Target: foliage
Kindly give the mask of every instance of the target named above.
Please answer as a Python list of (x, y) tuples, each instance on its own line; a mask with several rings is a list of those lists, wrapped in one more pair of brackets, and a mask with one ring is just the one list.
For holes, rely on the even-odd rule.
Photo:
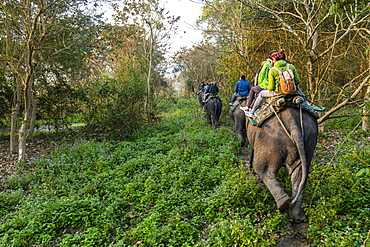
[[(338, 117), (333, 118), (329, 118), (325, 123), (325, 124), (328, 128), (329, 129), (356, 129), (358, 125), (361, 120), (362, 110), (359, 108), (344, 108), (346, 109), (341, 109), (338, 113)], [(347, 118), (351, 115), (355, 116), (356, 117)]]
[[(0, 244), (11, 243), (17, 246), (27, 246), (27, 244), (46, 245), (53, 243), (62, 246), (80, 245), (85, 246), (131, 246), (141, 242), (144, 246), (163, 245), (193, 245), (206, 246), (224, 241), (217, 236), (222, 232), (226, 243), (234, 243), (244, 246), (251, 242), (268, 246), (274, 242), (271, 232), (280, 232), (288, 219), (274, 209), (268, 191), (259, 187), (255, 180), (246, 170), (235, 155), (239, 148), (234, 135), (225, 128), (215, 129), (206, 125), (202, 119), (194, 118), (194, 108), (198, 107), (196, 101), (184, 102), (180, 101), (176, 108), (171, 104), (164, 107), (171, 112), (161, 114), (163, 121), (155, 126), (145, 128), (135, 134), (132, 140), (119, 143), (84, 141), (72, 147), (67, 146), (50, 157), (33, 162), (33, 173), (20, 169), (19, 174), (8, 181), (0, 197), (2, 208), (2, 216), (0, 230)], [(245, 235), (240, 236), (238, 229), (246, 230)]]
[(77, 86), (71, 87), (71, 85), (65, 82), (61, 81), (56, 84), (52, 84), (44, 85), (43, 88), (44, 93), (38, 97), (39, 110), (37, 115), (37, 119), (41, 119), (44, 125), (52, 125), (55, 129), (59, 129), (66, 128), (70, 123), (71, 118), (70, 117), (81, 112), (80, 106), (82, 102), (86, 101), (86, 96), (84, 90), (81, 88), (77, 88)]
[[(41, 0), (17, 1), (1, 1), (0, 30), (1, 41), (0, 50), (0, 59), (6, 63), (7, 82), (12, 85), (12, 106), (11, 125), (16, 127), (20, 119), (23, 125), (19, 128), (11, 128), (10, 139), (10, 152), (16, 152), (16, 137), (18, 137), (19, 159), (25, 161), (26, 153), (26, 139), (32, 135), (39, 105), (37, 103), (38, 97), (47, 98), (42, 94), (49, 91), (50, 87), (46, 90), (45, 85), (55, 85), (57, 89), (59, 82), (64, 89), (66, 81), (73, 83), (75, 79), (83, 78), (90, 67), (85, 61), (92, 49), (92, 44), (98, 33), (98, 22), (100, 17), (88, 14), (84, 10), (88, 0), (74, 0), (67, 3), (57, 0), (45, 1)], [(60, 119), (65, 112), (56, 115), (56, 111), (51, 111), (52, 116), (47, 116), (48, 119)], [(51, 103), (54, 103), (62, 97), (56, 97)], [(50, 104), (49, 108), (58, 107)]]
[(369, 238), (368, 234), (370, 230), (368, 222), (370, 218), (370, 199), (368, 195), (370, 184), (369, 180), (370, 156), (370, 148), (368, 144), (368, 139), (369, 133), (360, 131), (356, 129), (348, 134), (348, 129), (340, 132), (335, 132), (335, 135), (327, 134), (324, 138), (340, 138), (338, 146), (332, 147), (327, 151), (319, 151), (322, 147), (318, 147), (316, 162), (313, 162), (312, 172), (309, 179), (312, 184), (306, 191), (310, 198), (307, 201), (307, 213), (311, 227), (307, 230), (309, 231), (308, 237), (312, 242), (312, 246), (365, 246), (369, 242)]
[(5, 77), (5, 70), (0, 70), (0, 105), (2, 106), (0, 110), (0, 128), (4, 125), (3, 121), (9, 116), (11, 109), (12, 89), (8, 82), (6, 82)]
[[(148, 0), (144, 1), (138, 0), (124, 0), (122, 4), (123, 8), (119, 9), (118, 5), (113, 5), (116, 11), (115, 19), (120, 35), (118, 37), (119, 43), (113, 43), (114, 50), (110, 51), (115, 58), (116, 73), (120, 74), (126, 70), (125, 61), (131, 61), (128, 66), (134, 68), (133, 72), (145, 78), (146, 84), (146, 96), (144, 100), (144, 110), (149, 120), (151, 114), (153, 114), (159, 92), (163, 89), (163, 78), (160, 72), (159, 66), (164, 60), (163, 54), (167, 51), (169, 38), (175, 28), (175, 24), (179, 19), (179, 17), (171, 16), (169, 12), (165, 10), (160, 1), (154, 0)], [(120, 77), (121, 81), (127, 79)], [(138, 74), (138, 70), (144, 72)]]
[[(130, 140), (117, 143), (110, 141), (100, 142), (82, 140), (73, 146), (66, 145), (49, 157), (40, 158), (27, 166), (19, 167), (18, 173), (4, 183), (0, 198), (0, 246), (54, 245), (63, 246), (259, 246), (273, 246), (276, 242), (276, 236), (284, 231), (290, 218), (276, 210), (274, 201), (267, 189), (260, 186), (253, 172), (246, 168), (237, 155), (240, 147), (236, 136), (226, 128), (215, 129), (205, 124), (196, 100), (177, 99), (176, 104), (168, 100), (159, 106), (161, 121), (155, 125), (147, 125), (132, 135)], [(313, 162), (308, 186), (305, 192), (305, 207), (309, 222), (308, 239), (313, 246), (359, 246), (365, 243), (369, 226), (368, 222), (370, 213), (368, 192), (369, 184), (368, 174), (357, 172), (369, 166), (369, 148), (367, 144), (368, 133), (355, 130), (335, 148), (325, 146), (323, 141), (331, 138), (330, 133), (322, 137)], [(290, 182), (288, 177), (281, 182), (286, 189)]]
[[(187, 78), (187, 83), (185, 86), (185, 96), (193, 96), (199, 89), (200, 82), (209, 83), (213, 81), (224, 81), (224, 76), (218, 74), (219, 69), (217, 61), (220, 57), (216, 50), (212, 46), (208, 45), (199, 45), (192, 49), (188, 49), (184, 48), (176, 54), (174, 61), (181, 71), (181, 76)], [(222, 84), (220, 90), (223, 93), (222, 87), (224, 86)]]
[[(289, 62), (294, 63), (297, 68), (301, 78), (300, 87), (310, 101), (332, 109), (323, 116), (323, 121), (339, 108), (356, 103), (363, 107), (368, 97), (362, 92), (366, 91), (368, 78), (369, 58), (366, 52), (369, 45), (369, 10), (368, 1), (322, 1), (318, 0), (308, 1), (257, 1), (253, 0), (223, 1), (203, 1), (204, 5), (202, 15), (199, 19), (199, 24), (204, 27), (204, 35), (214, 46), (220, 57), (217, 62), (218, 73), (226, 74), (224, 91), (230, 93), (234, 86), (230, 81), (235, 81), (235, 76), (240, 76), (241, 72), (247, 74), (247, 78), (251, 81), (270, 51), (284, 49)], [(331, 3), (341, 5), (341, 10), (329, 15)], [(348, 66), (348, 70), (342, 69)]]
[(123, 139), (128, 137), (131, 133), (137, 131), (144, 121), (143, 112), (143, 104), (145, 96), (145, 81), (132, 83), (131, 81), (124, 81), (106, 78), (103, 83), (99, 81), (90, 83), (90, 87), (87, 93), (87, 106), (86, 104), (84, 119), (89, 124), (89, 128), (96, 132), (107, 133), (114, 134), (116, 138)]

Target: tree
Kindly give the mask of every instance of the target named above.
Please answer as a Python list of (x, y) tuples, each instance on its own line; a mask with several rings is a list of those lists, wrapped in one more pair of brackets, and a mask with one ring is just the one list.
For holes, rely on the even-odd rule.
[[(139, 43), (142, 47), (142, 61), (146, 61), (147, 68), (146, 75), (146, 87), (145, 110), (149, 120), (153, 109), (153, 85), (163, 82), (162, 78), (154, 75), (161, 71), (157, 68), (164, 59), (163, 55), (167, 48), (167, 42), (171, 34), (175, 29), (175, 25), (179, 18), (180, 17), (171, 16), (160, 3), (158, 0), (136, 0), (132, 1), (126, 0), (122, 2), (124, 8), (121, 10), (116, 6), (117, 15), (116, 20), (126, 27), (131, 26), (135, 27), (140, 41)], [(155, 77), (160, 80), (155, 81)]]
[[(43, 76), (49, 80), (54, 78), (56, 70), (52, 71), (52, 65), (59, 69), (68, 63), (58, 63), (56, 57), (64, 56), (70, 58), (69, 65), (73, 61), (78, 60), (72, 52), (78, 52), (77, 48), (73, 51), (72, 47), (77, 47), (84, 37), (88, 36), (82, 32), (86, 25), (79, 26), (79, 24), (87, 24), (81, 20), (86, 20), (80, 9), (81, 6), (87, 4), (88, 0), (76, 0), (67, 2), (58, 0), (38, 0), (12, 1), (4, 0), (0, 2), (2, 6), (0, 22), (2, 35), (1, 41), (3, 45), (1, 50), (0, 57), (7, 64), (6, 69), (11, 76), (11, 82), (14, 89), (14, 100), (12, 110), (10, 148), (11, 152), (15, 152), (17, 124), (19, 115), (23, 113), (22, 124), (19, 130), (18, 146), (19, 160), (26, 160), (26, 140), (33, 132), (37, 109), (37, 105), (35, 85), (39, 83), (39, 79)], [(73, 73), (73, 69), (70, 67), (68, 69), (60, 70), (59, 78)], [(82, 58), (81, 53), (77, 58)]]
[[(8, 115), (9, 116), (11, 112), (10, 113), (12, 98), (12, 90), (11, 85), (7, 82), (6, 77), (6, 73), (5, 69), (0, 69), (0, 105), (2, 106), (0, 109), (0, 128), (4, 127), (6, 126), (5, 121), (3, 123), (3, 119), (4, 121)], [(5, 64), (2, 64), (1, 68), (5, 68)]]
[[(290, 59), (301, 71), (303, 82), (301, 86), (308, 92), (309, 99), (313, 102), (330, 104), (332, 108), (318, 121), (323, 121), (343, 106), (361, 102), (365, 100), (363, 91), (366, 85), (366, 73), (369, 68), (367, 60), (363, 55), (368, 47), (368, 43), (363, 42), (362, 36), (368, 36), (369, 30), (369, 9), (366, 3), (359, 1), (349, 1), (342, 5), (341, 10), (331, 14), (327, 2), (322, 0), (302, 1), (293, 0), (273, 2), (269, 1), (241, 0), (231, 2), (227, 1), (210, 1), (206, 0), (203, 15), (203, 21), (208, 23), (209, 32), (214, 38), (216, 44), (225, 47), (233, 47), (235, 42), (220, 42), (227, 40), (219, 38), (224, 36), (223, 29), (218, 29), (225, 24), (221, 19), (220, 23), (214, 20), (218, 14), (208, 14), (209, 9), (218, 9), (222, 12), (222, 6), (226, 5), (235, 11), (227, 11), (234, 21), (228, 21), (230, 29), (226, 32), (231, 37), (232, 32), (244, 32), (246, 37), (268, 37), (269, 43), (274, 44), (276, 48), (285, 48)], [(248, 43), (242, 44), (250, 48), (243, 50), (248, 51), (248, 57), (252, 58), (255, 53), (261, 53), (260, 43), (250, 38)], [(236, 9), (241, 9), (236, 3), (242, 4), (245, 8), (241, 13), (241, 19), (235, 16)], [(233, 28), (230, 23), (242, 23), (243, 30), (238, 27)], [(348, 70), (343, 71), (342, 66), (352, 64)], [(249, 64), (259, 64), (251, 60)], [(354, 59), (360, 55), (361, 59)], [(266, 39), (262, 38), (262, 42)]]
[(198, 90), (198, 88), (201, 82), (209, 83), (213, 81), (224, 81), (224, 76), (218, 74), (217, 61), (220, 57), (219, 53), (209, 45), (199, 45), (199, 46), (189, 49), (184, 48), (175, 55), (175, 62), (181, 72), (181, 74), (186, 80), (185, 95), (188, 96), (195, 93), (194, 90)]

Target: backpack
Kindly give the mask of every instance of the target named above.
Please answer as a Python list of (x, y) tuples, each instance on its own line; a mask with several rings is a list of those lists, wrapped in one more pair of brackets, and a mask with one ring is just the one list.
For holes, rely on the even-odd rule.
[(280, 87), (283, 94), (289, 94), (296, 93), (297, 91), (295, 82), (294, 77), (293, 71), (290, 69), (289, 68), (289, 64), (287, 64), (286, 69), (285, 71), (281, 71), (275, 67), (272, 67), (277, 71), (278, 71), (280, 79)]

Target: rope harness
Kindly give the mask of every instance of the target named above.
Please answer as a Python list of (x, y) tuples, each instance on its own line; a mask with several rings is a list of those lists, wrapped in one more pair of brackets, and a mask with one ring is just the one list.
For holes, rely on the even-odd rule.
[[(284, 132), (286, 133), (289, 138), (289, 139), (293, 141), (293, 139), (291, 135), (288, 131), (286, 127), (281, 119), (277, 113), (274, 107), (270, 104), (269, 105), (270, 107), (274, 113), (279, 122), (283, 128)], [(304, 137), (304, 125), (303, 120), (302, 107), (299, 106), (300, 120), (300, 124), (302, 135), (303, 139)], [(275, 96), (273, 96), (276, 98), (279, 98)]]

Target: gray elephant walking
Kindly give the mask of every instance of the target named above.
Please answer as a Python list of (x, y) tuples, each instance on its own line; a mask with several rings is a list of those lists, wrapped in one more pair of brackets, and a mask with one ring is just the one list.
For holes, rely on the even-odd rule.
[[(254, 126), (247, 121), (246, 127), (247, 129), (247, 138), (251, 147), (252, 152), (251, 159), (251, 164), (254, 170), (269, 190), (274, 198), (278, 209), (283, 212), (289, 209), (289, 215), (293, 218), (295, 222), (300, 222), (304, 214), (302, 207), (303, 193), (308, 176), (309, 167), (313, 156), (317, 141), (318, 131), (318, 126), (316, 118), (309, 113), (293, 107), (289, 107), (276, 114), (279, 116), (272, 116), (265, 121), (260, 127)], [(287, 172), (291, 177), (292, 189), (291, 196), (288, 195), (276, 179), (278, 171), (284, 165)]]
[(208, 124), (213, 125), (216, 127), (218, 127), (220, 126), (220, 122), (219, 122), (222, 110), (222, 103), (221, 99), (217, 96), (211, 96), (204, 105), (203, 108), (205, 109), (206, 113), (206, 120)]
[(241, 146), (244, 147), (247, 145), (246, 132), (246, 117), (244, 111), (239, 108), (247, 105), (247, 99), (245, 98), (236, 105), (232, 105), (230, 108), (229, 114), (230, 118), (234, 121), (234, 130), (238, 139), (241, 143)]

